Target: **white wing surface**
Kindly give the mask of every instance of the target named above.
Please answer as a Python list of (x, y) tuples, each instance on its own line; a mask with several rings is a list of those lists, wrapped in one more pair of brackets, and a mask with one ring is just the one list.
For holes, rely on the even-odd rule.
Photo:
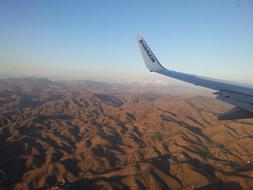
[(235, 108), (226, 112), (219, 117), (219, 119), (232, 119), (249, 118), (253, 117), (253, 86), (236, 83), (205, 77), (184, 73), (169, 70), (163, 67), (159, 62), (145, 41), (141, 36), (137, 36), (137, 42), (139, 46), (145, 63), (148, 69), (152, 72), (156, 72), (161, 74), (167, 76), (186, 82), (212, 89), (218, 91), (214, 93), (217, 95), (217, 99), (226, 102), (235, 106)]

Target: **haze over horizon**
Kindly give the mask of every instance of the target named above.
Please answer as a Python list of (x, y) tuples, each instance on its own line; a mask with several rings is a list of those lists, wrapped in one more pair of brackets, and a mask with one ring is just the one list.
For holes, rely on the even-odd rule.
[(103, 80), (161, 80), (170, 81), (174, 84), (175, 80), (149, 73), (146, 69), (135, 41), (136, 33), (142, 35), (165, 67), (179, 71), (217, 78), (242, 82), (253, 83), (252, 73), (253, 27), (253, 0), (235, 1), (162, 1), (120, 1), (112, 0), (104, 2), (98, 1), (36, 1), (26, 0), (21, 2), (16, 0), (11, 1), (3, 0), (0, 4), (0, 23), (1, 27), (0, 34), (0, 78), (15, 77), (47, 77), (52, 79)]

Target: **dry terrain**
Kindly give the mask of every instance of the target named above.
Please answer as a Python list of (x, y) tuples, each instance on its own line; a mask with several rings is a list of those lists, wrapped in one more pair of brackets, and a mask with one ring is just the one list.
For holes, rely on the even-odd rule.
[(75, 83), (53, 82), (46, 79), (8, 79), (0, 81), (0, 189), (77, 189), (94, 190), (98, 189), (163, 190), (167, 189), (188, 190), (194, 189), (199, 190), (221, 189), (232, 190), (253, 189), (253, 119), (232, 121), (218, 121), (216, 116), (231, 107), (210, 97), (195, 96), (193, 97), (154, 93), (137, 93), (119, 90), (97, 83), (80, 81)]

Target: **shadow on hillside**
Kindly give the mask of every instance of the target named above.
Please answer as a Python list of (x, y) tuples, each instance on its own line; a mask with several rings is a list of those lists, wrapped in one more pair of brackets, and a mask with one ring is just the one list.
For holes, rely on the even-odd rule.
[(111, 95), (103, 94), (93, 93), (95, 94), (91, 97), (94, 98), (98, 99), (108, 104), (113, 106), (114, 107), (120, 107), (124, 104), (123, 103), (120, 99), (115, 96)]
[[(112, 187), (112, 189), (123, 190), (127, 190), (129, 189), (126, 185), (121, 182), (122, 178), (121, 176), (116, 176), (108, 178), (104, 177), (100, 177), (93, 180), (87, 179), (82, 179), (72, 182), (68, 182), (62, 185), (59, 185), (60, 188), (65, 189), (88, 189), (97, 190), (104, 189), (109, 183)], [(97, 183), (100, 182), (99, 184)]]
[[(160, 115), (160, 118), (165, 121), (171, 121), (177, 124), (179, 125), (177, 126), (179, 126), (186, 129), (187, 130), (198, 136), (202, 137), (208, 141), (210, 142), (209, 138), (204, 134), (200, 128), (193, 126), (182, 121), (180, 121), (172, 117), (167, 115), (168, 116), (164, 115)], [(199, 125), (197, 124), (196, 124), (197, 126)]]
[(220, 182), (213, 184), (204, 186), (196, 189), (197, 190), (219, 190), (217, 189), (222, 190), (243, 190), (242, 186), (239, 183), (235, 182), (229, 182), (225, 183)]
[(45, 115), (38, 115), (37, 117), (37, 121), (42, 121), (43, 123), (43, 121), (48, 119), (57, 120), (70, 120), (74, 119), (74, 117), (70, 115), (47, 115), (49, 116)]
[(78, 165), (78, 161), (75, 159), (66, 159), (61, 161), (60, 161), (64, 166), (66, 169), (66, 170), (70, 172), (77, 177), (79, 176), (79, 174), (81, 171)]
[[(160, 160), (153, 160), (152, 163), (154, 166), (160, 170), (165, 174), (174, 180), (180, 185), (182, 185), (182, 183), (178, 177), (174, 175), (171, 174), (170, 169), (170, 161), (169, 163), (168, 159), (162, 159)], [(160, 183), (162, 187), (167, 187), (164, 189), (169, 189), (169, 188), (162, 178), (157, 175), (157, 174), (153, 172), (154, 173), (152, 173), (159, 182)]]
[(7, 142), (5, 143), (0, 145), (0, 166), (1, 170), (0, 181), (0, 189), (10, 189), (11, 185), (15, 184), (16, 183), (20, 180), (26, 169), (24, 160), (21, 157), (22, 154), (24, 154), (24, 147), (22, 142)]

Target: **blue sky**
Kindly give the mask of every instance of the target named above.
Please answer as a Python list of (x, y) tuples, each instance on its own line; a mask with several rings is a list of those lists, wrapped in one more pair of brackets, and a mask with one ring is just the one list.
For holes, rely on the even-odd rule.
[(136, 33), (142, 35), (150, 46), (162, 64), (170, 69), (229, 80), (253, 83), (253, 0), (165, 0), (152, 1), (116, 0), (72, 0), (29, 0), (0, 0), (0, 78), (29, 76), (46, 77), (57, 79), (81, 79), (104, 80), (125, 80), (165, 78), (148, 72), (145, 67), (135, 40)]

